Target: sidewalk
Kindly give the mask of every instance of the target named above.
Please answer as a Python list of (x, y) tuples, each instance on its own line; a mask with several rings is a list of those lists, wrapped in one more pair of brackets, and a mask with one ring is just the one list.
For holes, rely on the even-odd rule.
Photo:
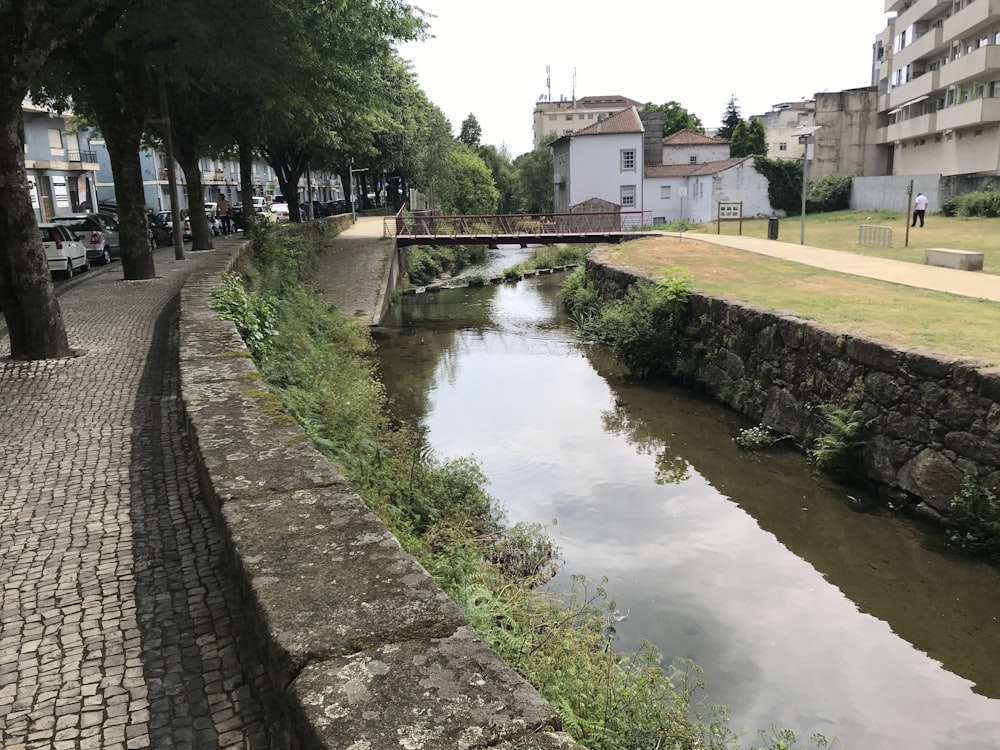
[(908, 286), (1000, 302), (1000, 275), (985, 274), (880, 258), (841, 251), (828, 250), (799, 244), (751, 237), (695, 233), (685, 233), (684, 237), (803, 264), (827, 270)]
[[(177, 314), (179, 290), (192, 272), (220, 251), (188, 252), (186, 261), (174, 261), (172, 247), (155, 253), (157, 279), (123, 282), (120, 262), (92, 270), (56, 287), (74, 358), (32, 362), (0, 360), (0, 745), (5, 750), (92, 748), (123, 750), (130, 748), (284, 748), (283, 733), (262, 667), (241, 631), (241, 608), (217, 530), (203, 503), (185, 428), (179, 391)], [(9, 354), (9, 342), (0, 331), (0, 358)], [(231, 247), (235, 240), (215, 240), (217, 248)]]
[(383, 217), (357, 217), (357, 223), (340, 233), (334, 240), (330, 249), (319, 257), (315, 281), (324, 299), (336, 305), (340, 313), (349, 318), (355, 318), (367, 325), (377, 323), (375, 316), (392, 247), (392, 240), (383, 238)]

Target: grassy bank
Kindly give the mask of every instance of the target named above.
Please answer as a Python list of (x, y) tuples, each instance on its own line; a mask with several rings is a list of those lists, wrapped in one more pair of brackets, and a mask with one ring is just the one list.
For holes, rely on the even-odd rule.
[[(727, 726), (725, 710), (697, 702), (701, 683), (696, 666), (686, 663), (663, 665), (658, 651), (648, 644), (628, 657), (615, 651), (611, 634), (617, 608), (601, 584), (575, 578), (564, 595), (545, 587), (558, 568), (552, 541), (540, 526), (506, 525), (497, 502), (485, 492), (485, 477), (470, 459), (436, 459), (421, 432), (395, 420), (387, 410), (386, 395), (375, 377), (371, 357), (373, 345), (367, 331), (325, 304), (308, 288), (315, 248), (302, 239), (264, 238), (246, 278), (229, 277), (216, 295), (216, 308), (237, 322), (271, 390), (357, 492), (463, 610), (470, 622), (504, 659), (536, 686), (562, 717), (565, 730), (586, 747), (604, 750), (659, 748), (732, 750), (740, 745)], [(794, 747), (793, 736), (775, 730), (762, 734), (764, 747)]]
[(803, 318), (858, 334), (863, 334), (900, 347), (923, 347), (946, 354), (970, 357), (995, 364), (1000, 363), (1000, 338), (994, 333), (1000, 329), (1000, 303), (911, 288), (833, 272), (673, 236), (663, 236), (598, 248), (594, 256), (610, 264), (630, 267), (655, 279), (664, 277), (670, 267), (682, 266), (691, 276), (693, 288), (772, 310), (788, 310)]
[[(882, 211), (841, 211), (828, 213), (806, 215), (805, 244), (816, 247), (923, 264), (927, 247), (940, 247), (984, 252), (984, 273), (1000, 274), (1000, 245), (995, 241), (1000, 231), (1000, 218), (948, 217), (938, 214), (928, 215), (924, 227), (909, 228), (909, 243), (906, 247), (907, 215)], [(892, 229), (893, 248), (862, 247), (858, 245), (858, 231), (861, 224), (888, 227)], [(779, 220), (779, 241), (799, 243), (801, 234), (801, 221), (799, 216), (791, 216)], [(743, 221), (743, 235), (766, 239), (768, 222), (765, 218)], [(739, 222), (722, 222), (720, 235), (739, 234)], [(715, 234), (718, 228), (715, 222), (692, 227), (693, 231)]]

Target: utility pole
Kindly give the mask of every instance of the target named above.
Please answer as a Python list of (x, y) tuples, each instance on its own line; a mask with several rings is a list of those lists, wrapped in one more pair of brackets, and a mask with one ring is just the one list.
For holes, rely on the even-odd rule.
[(351, 204), (352, 224), (356, 224), (355, 199), (355, 184), (354, 175), (361, 172), (368, 171), (368, 168), (363, 168), (357, 169), (353, 168), (353, 156), (350, 160), (349, 174), (350, 172), (350, 196)]

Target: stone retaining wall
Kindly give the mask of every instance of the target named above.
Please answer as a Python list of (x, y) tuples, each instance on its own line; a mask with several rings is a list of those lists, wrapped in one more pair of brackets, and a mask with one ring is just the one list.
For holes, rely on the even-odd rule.
[(208, 302), (223, 273), (246, 258), (236, 251), (218, 251), (215, 260), (193, 276), (180, 294), (180, 365), (185, 412), (205, 498), (219, 523), (269, 675), (279, 690), (297, 747), (363, 750), (466, 748), (502, 748), (506, 750), (548, 750), (580, 748), (558, 729), (559, 716), (526, 681), (507, 667), (467, 624), (460, 610), (436, 585), (428, 573), (400, 545), (269, 394), (233, 322), (217, 319)]
[[(735, 301), (695, 293), (684, 315), (673, 370), (689, 377), (712, 396), (775, 431), (791, 435), (803, 445), (809, 445), (824, 429), (823, 405), (845, 405), (851, 388), (863, 383), (863, 410), (871, 418), (867, 446), (855, 473), (922, 502), (937, 512), (946, 514), (966, 472), (974, 474), (985, 488), (1000, 492), (1000, 369), (967, 359), (948, 357), (920, 349), (899, 349), (877, 341), (826, 328), (788, 314), (764, 311)], [(634, 270), (604, 265), (588, 258), (585, 270), (603, 298), (619, 298), (637, 279)]]

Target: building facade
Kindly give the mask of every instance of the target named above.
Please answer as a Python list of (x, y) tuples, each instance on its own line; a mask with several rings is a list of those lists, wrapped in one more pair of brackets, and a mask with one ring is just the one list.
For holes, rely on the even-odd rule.
[(72, 116), (68, 113), (61, 114), (47, 108), (38, 106), (27, 99), (22, 104), (24, 124), (25, 153), (24, 160), (32, 206), (38, 222), (50, 221), (53, 216), (82, 211), (95, 211), (97, 207), (96, 178), (99, 167), (95, 150), (86, 131), (78, 131), (73, 127)]
[(773, 105), (771, 111), (764, 114), (751, 116), (749, 120), (759, 120), (765, 128), (767, 148), (766, 155), (771, 158), (802, 159), (805, 147), (800, 144), (798, 138), (791, 133), (800, 127), (815, 125), (816, 100), (805, 99), (797, 102), (787, 102)]
[(1000, 4), (993, 0), (885, 0), (885, 12), (896, 13), (874, 43), (873, 82), (877, 89), (878, 143), (885, 147), (888, 173), (898, 175), (938, 173), (945, 177), (992, 177), (1000, 175)]
[(594, 205), (609, 206), (608, 210), (642, 211), (645, 222), (664, 223), (685, 219), (696, 224), (717, 218), (720, 204), (742, 204), (743, 217), (771, 215), (767, 179), (755, 170), (752, 157), (729, 159), (729, 143), (688, 131), (683, 131), (662, 138), (662, 116), (658, 113), (638, 113), (635, 107), (629, 107), (581, 131), (560, 137), (552, 144), (554, 172), (554, 209), (556, 213), (587, 210)]
[[(199, 162), (202, 186), (202, 202), (217, 201), (221, 194), (233, 205), (243, 203), (239, 164), (235, 159), (218, 159), (203, 157)], [(168, 210), (171, 206), (164, 152), (144, 147), (140, 152), (140, 161), (146, 207), (155, 211)], [(346, 199), (339, 175), (316, 173), (311, 180), (304, 177), (300, 180), (297, 204), (306, 201), (310, 181), (312, 189), (312, 200), (324, 202)], [(103, 141), (95, 136), (91, 142), (99, 168), (96, 177), (96, 195), (99, 200), (113, 199), (116, 195), (109, 153)], [(268, 203), (281, 192), (273, 168), (261, 159), (253, 161), (252, 181), (254, 188), (254, 196), (263, 196)], [(177, 177), (180, 207), (190, 209), (186, 178), (183, 170), (178, 168), (175, 173)]]
[(816, 133), (815, 148), (809, 170), (810, 179), (818, 179), (828, 174), (845, 174), (855, 176), (882, 176), (890, 173), (890, 161), (889, 146), (879, 142), (879, 124), (881, 120), (877, 102), (877, 89), (873, 86), (834, 92), (816, 93), (814, 124), (820, 127)]
[(609, 96), (592, 96), (568, 99), (561, 98), (558, 102), (543, 98), (536, 103), (533, 115), (533, 147), (537, 148), (544, 142), (553, 138), (571, 134), (587, 128), (628, 107), (642, 108), (643, 104), (623, 96), (613, 95)]

